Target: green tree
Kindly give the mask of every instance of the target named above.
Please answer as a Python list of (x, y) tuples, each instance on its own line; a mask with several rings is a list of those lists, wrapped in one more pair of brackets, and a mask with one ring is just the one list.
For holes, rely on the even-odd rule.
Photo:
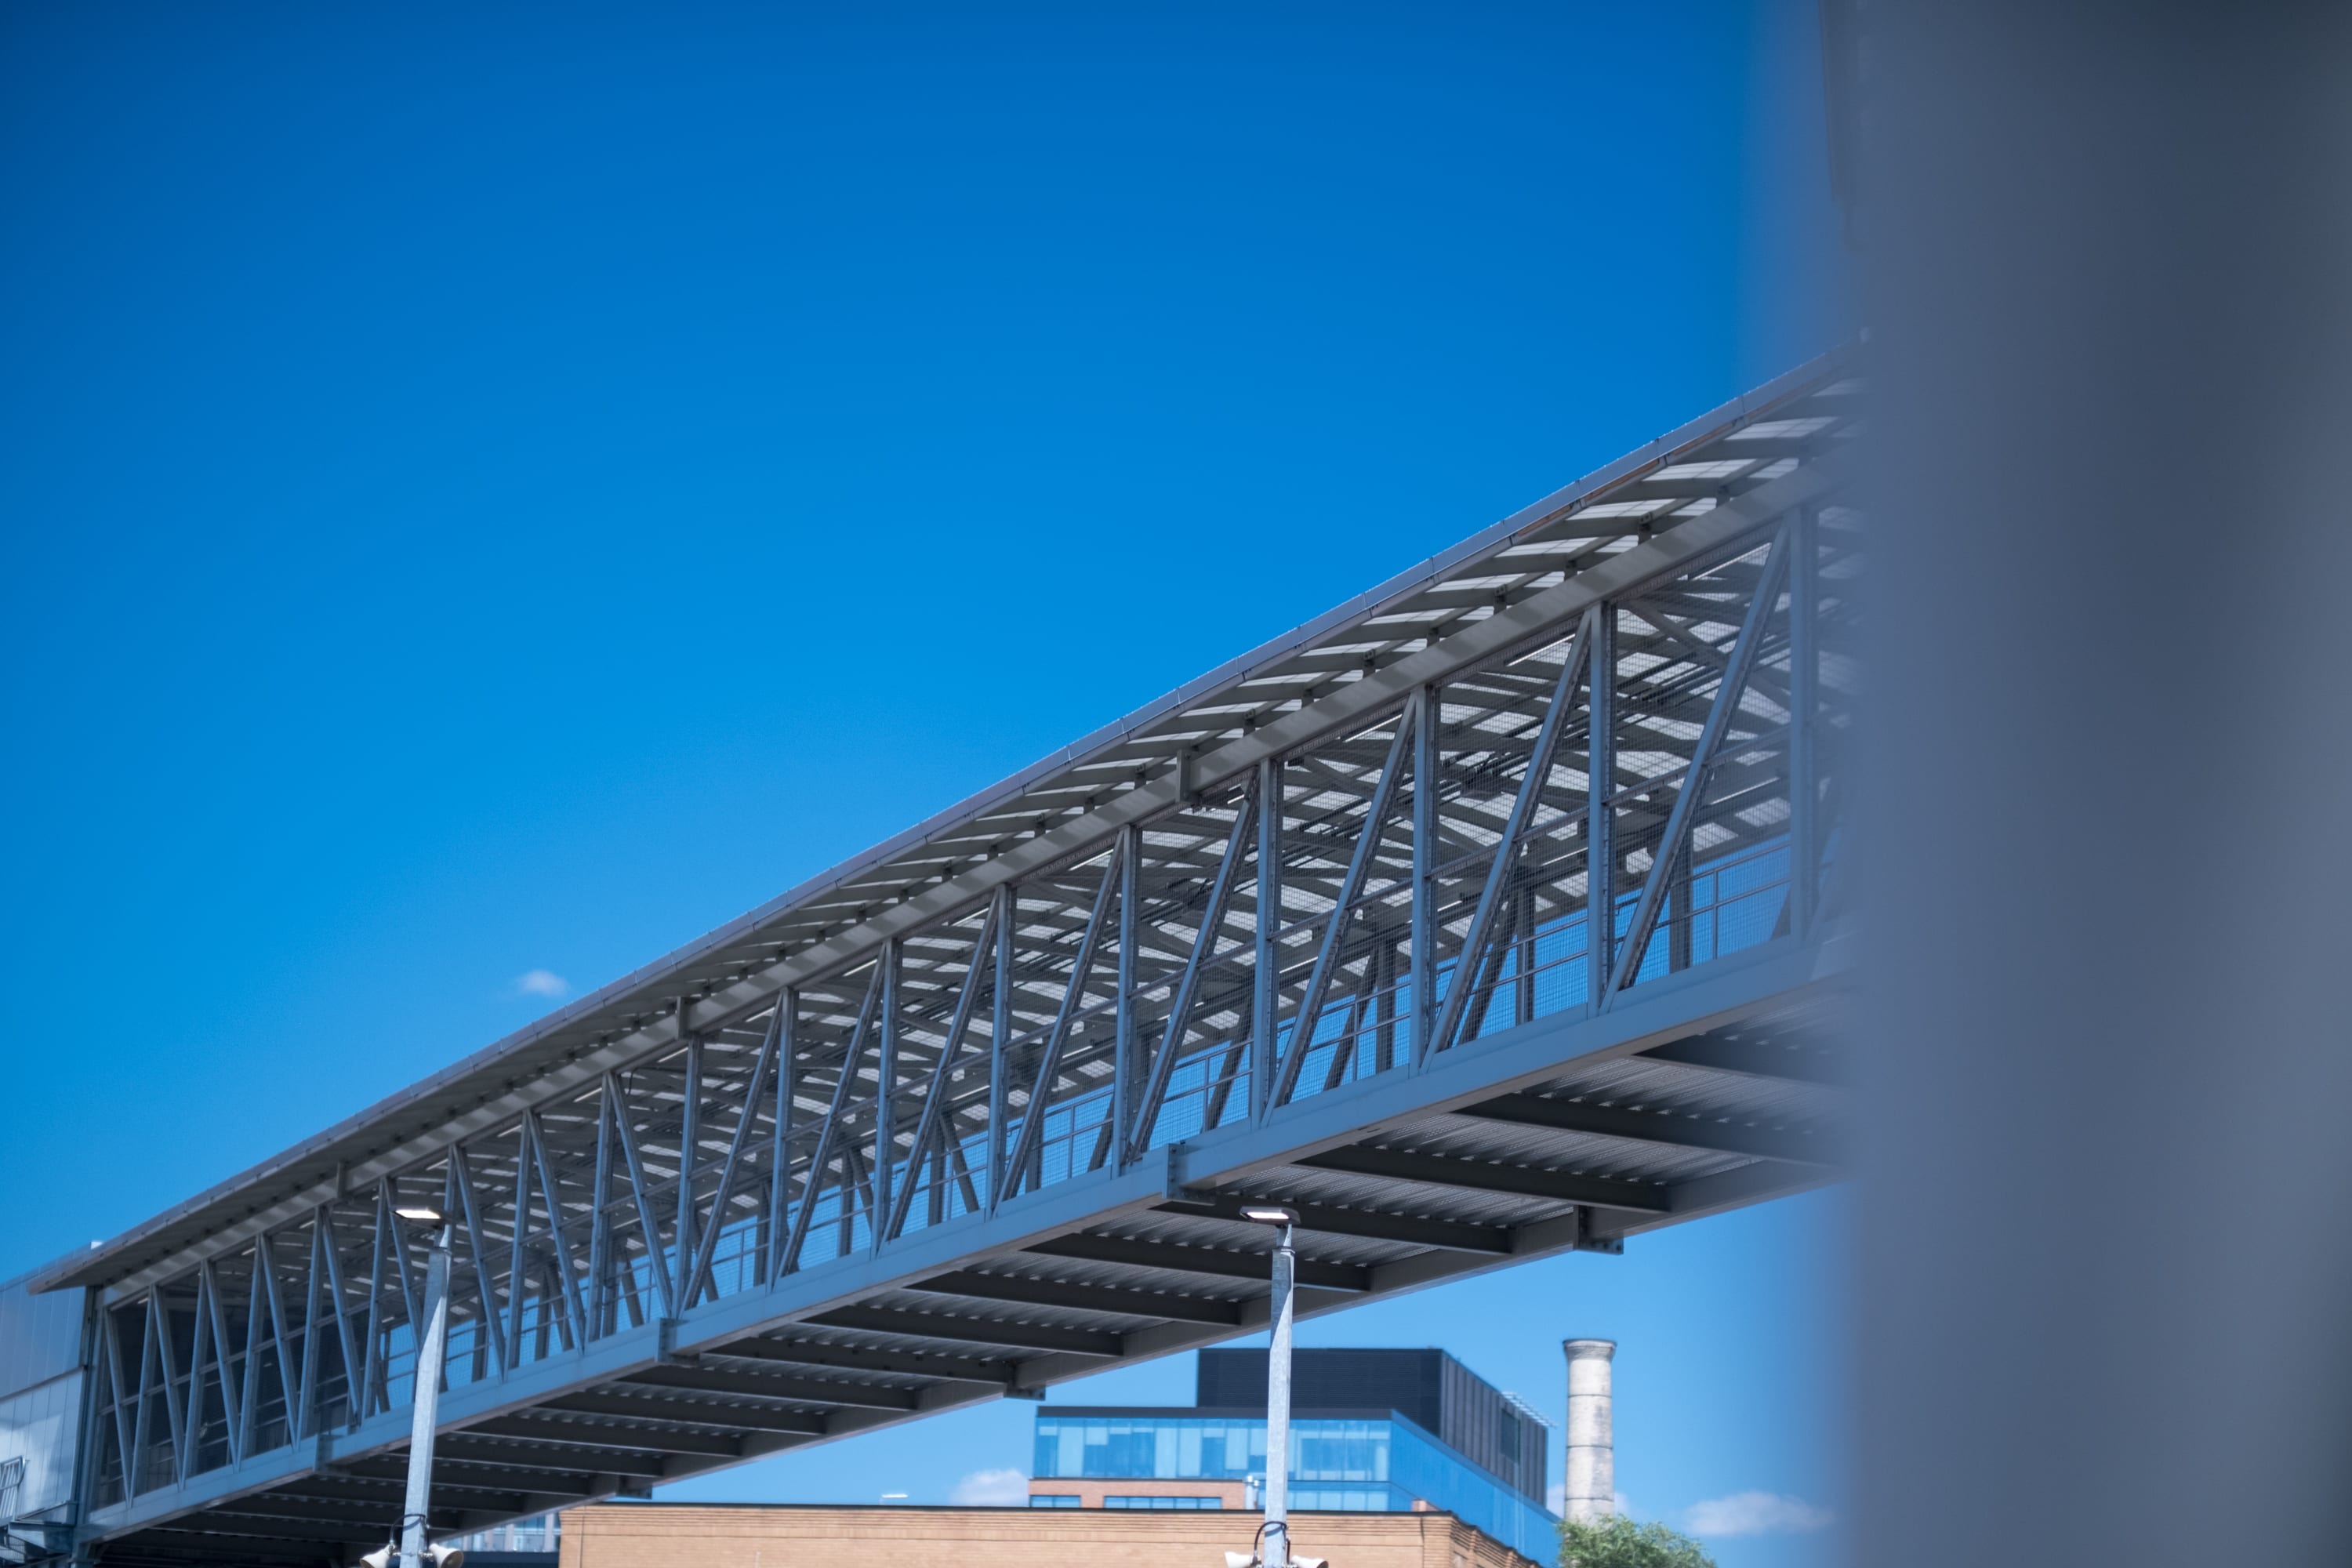
[(1601, 1519), (1564, 1521), (1560, 1526), (1563, 1568), (1715, 1568), (1714, 1561), (1697, 1542), (1659, 1522), (1639, 1523), (1619, 1513)]

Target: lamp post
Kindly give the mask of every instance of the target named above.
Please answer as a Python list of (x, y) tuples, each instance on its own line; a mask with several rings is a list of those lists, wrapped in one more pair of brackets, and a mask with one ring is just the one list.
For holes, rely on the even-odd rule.
[(452, 1232), (446, 1216), (435, 1208), (418, 1206), (396, 1208), (395, 1214), (404, 1221), (436, 1227), (428, 1253), (422, 1331), (417, 1341), (411, 1440), (400, 1539), (400, 1568), (427, 1568), (429, 1500), (441, 1377), (446, 1349)]
[(1295, 1211), (1276, 1205), (1243, 1208), (1244, 1218), (1277, 1228), (1273, 1258), (1273, 1289), (1270, 1304), (1266, 1468), (1260, 1557), (1265, 1568), (1292, 1568), (1287, 1531), (1287, 1493), (1295, 1269), (1294, 1234), (1298, 1216)]

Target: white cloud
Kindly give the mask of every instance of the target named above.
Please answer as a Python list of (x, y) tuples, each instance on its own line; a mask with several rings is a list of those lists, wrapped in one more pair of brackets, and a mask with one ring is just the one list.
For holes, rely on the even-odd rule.
[(978, 1470), (963, 1477), (950, 1491), (950, 1503), (961, 1506), (1025, 1506), (1028, 1500), (1029, 1478), (1020, 1470), (1010, 1468)]
[(543, 968), (533, 968), (516, 977), (511, 984), (512, 994), (518, 996), (535, 996), (559, 1000), (570, 994), (571, 984), (562, 976)]
[(1832, 1512), (1793, 1496), (1752, 1489), (1699, 1502), (1689, 1509), (1685, 1520), (1692, 1533), (1705, 1537), (1731, 1537), (1809, 1532), (1824, 1529), (1835, 1521)]

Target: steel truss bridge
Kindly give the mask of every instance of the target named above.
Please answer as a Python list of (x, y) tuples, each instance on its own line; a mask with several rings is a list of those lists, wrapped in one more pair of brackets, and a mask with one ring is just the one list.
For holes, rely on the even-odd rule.
[(1843, 1064), (1819, 1027), (1843, 982), (1838, 871), (1855, 666), (1848, 652), (1862, 519), (1843, 500), (1857, 386), (1834, 355), (1722, 408), (598, 993), (32, 1282), (88, 1294), (78, 1550), (110, 1564), (347, 1563), (383, 1541), (400, 1507), (424, 1257), (392, 1209), (422, 1202), (457, 1216), (454, 1323), (432, 1503), (436, 1531), (469, 1531), (1233, 1337), (1265, 1322), (1268, 1236), (1237, 1216), (1244, 1200), (1283, 1200), (1302, 1211), (1301, 1310), (1320, 1313), (1808, 1189), (1837, 1176)]

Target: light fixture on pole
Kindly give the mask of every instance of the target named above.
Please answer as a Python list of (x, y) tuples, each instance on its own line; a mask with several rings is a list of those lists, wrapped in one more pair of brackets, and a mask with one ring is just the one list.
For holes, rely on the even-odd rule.
[(1242, 1218), (1276, 1227), (1269, 1318), (1266, 1477), (1264, 1496), (1264, 1519), (1255, 1556), (1266, 1568), (1294, 1568), (1287, 1534), (1287, 1495), (1295, 1268), (1294, 1230), (1299, 1217), (1296, 1210), (1272, 1203), (1244, 1205)]
[[(436, 1568), (461, 1568), (467, 1554), (461, 1547), (437, 1543), (426, 1548), (426, 1558)], [(359, 1561), (368, 1568), (398, 1568), (395, 1559), (401, 1550), (396, 1542), (387, 1542), (384, 1546), (362, 1555)]]
[(393, 1212), (402, 1222), (431, 1229), (422, 1321), (416, 1335), (412, 1428), (404, 1509), (394, 1542), (361, 1559), (370, 1568), (461, 1568), (464, 1553), (461, 1548), (428, 1544), (428, 1511), (439, 1394), (446, 1352), (453, 1232), (446, 1215), (438, 1207), (411, 1202), (394, 1205)]

